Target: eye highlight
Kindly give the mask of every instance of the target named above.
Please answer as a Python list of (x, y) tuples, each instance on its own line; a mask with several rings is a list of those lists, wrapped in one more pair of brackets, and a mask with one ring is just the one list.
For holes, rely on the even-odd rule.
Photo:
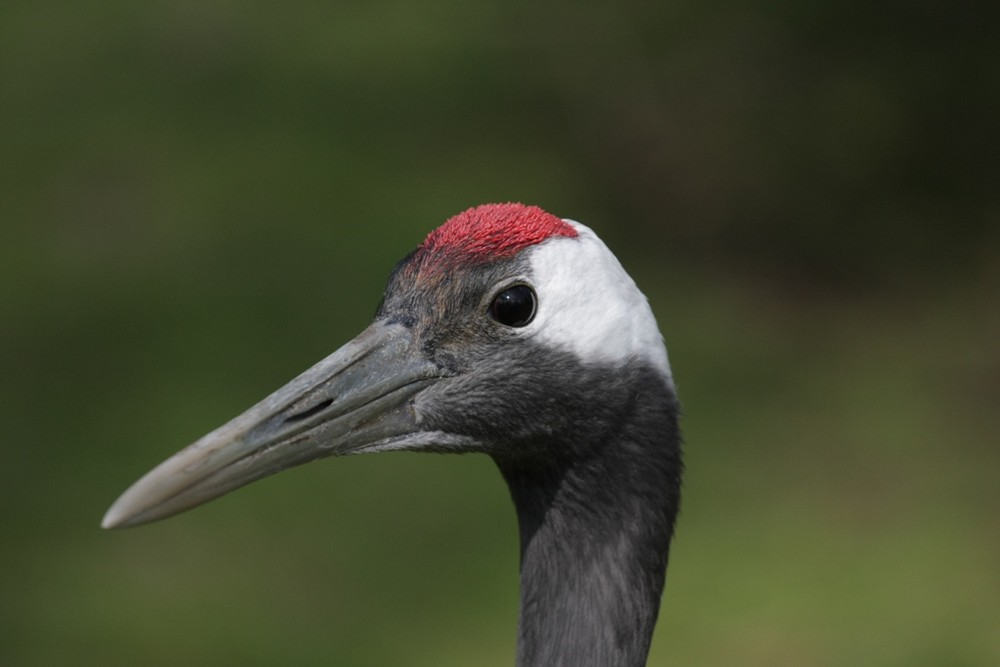
[(523, 284), (517, 284), (503, 291), (495, 298), (490, 307), (489, 312), (493, 319), (502, 324), (513, 327), (523, 327), (530, 323), (535, 316), (537, 305), (537, 297), (531, 287)]

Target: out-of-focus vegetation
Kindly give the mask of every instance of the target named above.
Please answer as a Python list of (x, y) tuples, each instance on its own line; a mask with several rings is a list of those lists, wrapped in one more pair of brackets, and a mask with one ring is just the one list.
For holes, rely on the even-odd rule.
[(105, 508), (138, 474), (258, 399), (359, 331), (373, 312), (389, 267), (445, 217), (477, 202), (523, 200), (596, 227), (647, 293), (665, 332), (685, 405), (688, 464), (685, 501), (651, 665), (1000, 665), (1000, 197), (998, 191), (1000, 49), (989, 3), (659, 3), (344, 2), (272, 4), (182, 2), (3, 3), (0, 11), (0, 665), (512, 665), (518, 599), (516, 530), (506, 491), (488, 459), (399, 454), (326, 461), (269, 479), (186, 515), (141, 529), (106, 534), (96, 527)]

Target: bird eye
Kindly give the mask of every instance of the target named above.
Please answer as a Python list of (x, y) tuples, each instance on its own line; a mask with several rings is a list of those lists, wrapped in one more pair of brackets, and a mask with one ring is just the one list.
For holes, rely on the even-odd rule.
[(536, 296), (534, 292), (529, 286), (521, 284), (513, 286), (500, 293), (494, 300), (490, 308), (490, 313), (494, 319), (502, 324), (513, 327), (522, 327), (530, 323), (534, 317), (536, 310)]

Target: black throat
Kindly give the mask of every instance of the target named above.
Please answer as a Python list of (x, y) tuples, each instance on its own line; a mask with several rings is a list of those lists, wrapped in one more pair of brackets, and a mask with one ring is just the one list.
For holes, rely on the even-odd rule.
[(518, 515), (521, 542), (521, 608), (518, 645), (518, 666), (633, 667), (645, 664), (663, 590), (670, 541), (680, 496), (681, 457), (677, 399), (671, 387), (656, 372), (646, 371), (631, 395), (623, 418), (597, 441), (570, 448), (541, 446), (538, 456), (495, 457), (508, 484)]

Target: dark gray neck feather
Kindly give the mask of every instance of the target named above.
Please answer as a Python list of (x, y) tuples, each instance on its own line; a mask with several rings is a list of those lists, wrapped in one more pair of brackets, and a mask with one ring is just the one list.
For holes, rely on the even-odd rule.
[(659, 377), (647, 377), (646, 386), (634, 392), (630, 413), (604, 441), (573, 449), (566, 457), (547, 449), (536, 459), (496, 460), (511, 490), (518, 516), (521, 541), (521, 606), (517, 664), (521, 667), (633, 667), (645, 664), (663, 590), (669, 545), (679, 501), (681, 465), (676, 398)]

